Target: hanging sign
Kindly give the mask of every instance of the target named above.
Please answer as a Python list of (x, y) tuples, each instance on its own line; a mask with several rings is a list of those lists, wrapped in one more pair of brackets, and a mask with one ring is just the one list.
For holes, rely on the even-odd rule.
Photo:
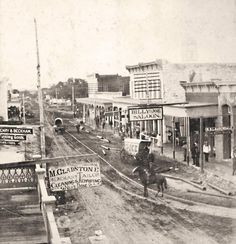
[(19, 143), (19, 141), (0, 141), (0, 144), (3, 145), (18, 145)]
[(101, 184), (100, 167), (99, 163), (94, 162), (92, 163), (79, 163), (78, 165), (74, 166), (67, 166), (55, 167), (49, 168), (48, 175), (49, 173), (49, 178), (50, 188), (52, 191), (56, 191), (67, 190), (76, 189), (80, 186), (84, 186), (89, 187), (94, 186), (98, 186)]
[(206, 127), (205, 130), (208, 134), (215, 134), (213, 135), (218, 134), (225, 134), (230, 133), (228, 134), (232, 133), (232, 128), (228, 127)]
[(6, 134), (2, 135), (4, 134), (0, 135), (0, 139), (8, 141), (22, 140), (26, 140), (26, 135), (4, 135)]
[(9, 134), (33, 134), (33, 129), (31, 128), (11, 127), (4, 127), (0, 126), (0, 133)]
[(162, 120), (163, 118), (163, 108), (161, 107), (139, 107), (135, 108), (129, 108), (128, 110), (129, 116), (129, 120), (132, 121), (137, 121), (154, 120)]

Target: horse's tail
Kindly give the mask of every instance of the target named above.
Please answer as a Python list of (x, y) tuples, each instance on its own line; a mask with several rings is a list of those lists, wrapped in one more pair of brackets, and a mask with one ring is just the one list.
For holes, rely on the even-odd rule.
[(164, 178), (164, 186), (166, 190), (167, 188), (167, 181), (165, 177)]

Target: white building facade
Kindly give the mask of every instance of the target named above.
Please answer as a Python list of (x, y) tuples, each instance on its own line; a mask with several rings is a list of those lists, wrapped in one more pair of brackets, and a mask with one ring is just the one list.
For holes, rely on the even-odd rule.
[(7, 105), (8, 97), (8, 90), (7, 81), (2, 80), (1, 82), (0, 80), (0, 105), (1, 103), (0, 108), (0, 116), (2, 120), (7, 121), (8, 119), (8, 108), (7, 110), (8, 104)]

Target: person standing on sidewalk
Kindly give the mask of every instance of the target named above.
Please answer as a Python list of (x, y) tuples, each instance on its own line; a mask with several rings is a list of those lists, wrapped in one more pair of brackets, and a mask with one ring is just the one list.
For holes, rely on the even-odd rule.
[(192, 157), (193, 161), (193, 165), (197, 165), (195, 166), (199, 167), (199, 158), (200, 154), (198, 146), (199, 145), (195, 142), (193, 145), (192, 149), (191, 150)]
[(187, 144), (188, 143), (184, 142), (182, 147), (183, 151), (183, 155), (184, 159), (183, 161), (187, 161)]
[(208, 162), (209, 158), (209, 154), (211, 150), (211, 148), (207, 141), (205, 141), (203, 147), (203, 151), (205, 159), (205, 162)]
[(236, 169), (236, 146), (234, 146), (232, 154), (232, 166), (233, 170), (232, 175), (235, 175)]

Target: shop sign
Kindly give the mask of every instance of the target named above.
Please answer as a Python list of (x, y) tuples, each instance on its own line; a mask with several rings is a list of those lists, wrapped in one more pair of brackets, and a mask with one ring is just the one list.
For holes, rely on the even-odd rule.
[(163, 108), (161, 107), (139, 107), (135, 108), (129, 108), (128, 110), (129, 116), (129, 120), (132, 121), (137, 121), (154, 120), (162, 120), (163, 118)]
[(0, 139), (9, 141), (13, 141), (18, 140), (16, 141), (21, 140), (26, 140), (26, 135), (0, 135)]
[(232, 128), (228, 127), (216, 127), (218, 128), (214, 127), (208, 127), (204, 130), (209, 134), (213, 134), (215, 135), (219, 134), (232, 133)]
[(3, 145), (18, 145), (19, 143), (19, 141), (0, 141), (0, 144)]
[(0, 133), (9, 134), (33, 134), (33, 129), (31, 128), (11, 127), (4, 127), (0, 126)]
[(101, 185), (100, 166), (98, 162), (95, 162), (91, 163), (81, 163), (75, 166), (67, 166), (55, 167), (49, 168), (49, 173), (48, 171), (49, 177), (50, 189), (53, 191), (69, 190), (76, 189), (80, 186), (87, 186), (85, 187), (97, 186)]

